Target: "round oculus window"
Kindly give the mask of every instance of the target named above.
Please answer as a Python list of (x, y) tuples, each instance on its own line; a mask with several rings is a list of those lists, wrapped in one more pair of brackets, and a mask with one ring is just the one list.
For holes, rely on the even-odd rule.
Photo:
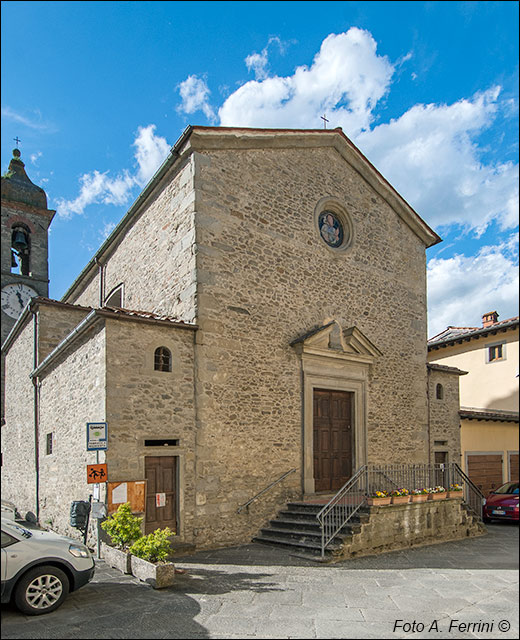
[(338, 248), (342, 246), (345, 238), (345, 234), (343, 222), (341, 220), (338, 215), (330, 211), (324, 211), (319, 215), (318, 222), (319, 233), (326, 244), (333, 248)]

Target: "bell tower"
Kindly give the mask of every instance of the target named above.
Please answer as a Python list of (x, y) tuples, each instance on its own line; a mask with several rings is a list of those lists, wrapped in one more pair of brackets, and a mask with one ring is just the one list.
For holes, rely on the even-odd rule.
[(19, 149), (14, 149), (8, 170), (1, 178), (1, 338), (2, 344), (31, 297), (38, 296), (48, 297), (49, 286), (48, 265), (48, 228), (56, 211), (47, 209), (47, 198), (43, 189), (32, 183), (26, 173)]

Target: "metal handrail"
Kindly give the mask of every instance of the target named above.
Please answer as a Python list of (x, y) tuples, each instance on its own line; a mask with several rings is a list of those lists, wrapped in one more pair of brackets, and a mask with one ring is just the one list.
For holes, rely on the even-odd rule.
[(244, 504), (239, 506), (236, 513), (241, 513), (242, 509), (249, 507), (250, 504), (256, 500), (274, 486), (283, 480), (285, 477), (294, 472), (296, 472), (296, 468), (293, 468), (285, 473), (276, 480), (274, 481)]
[[(366, 492), (359, 492), (354, 496), (354, 489), (367, 474), (367, 468), (364, 464), (337, 493), (319, 512), (316, 516), (321, 528), (321, 557), (323, 558), (325, 553), (325, 549), (336, 535), (365, 503), (367, 498)], [(352, 496), (353, 500), (349, 501), (348, 496)]]
[[(465, 473), (457, 463), (454, 463), (454, 466), (460, 476), (466, 485), (464, 493), (464, 501), (477, 516), (482, 521), (482, 508), (484, 499), (484, 495), (473, 481)], [(473, 497), (473, 502), (478, 503), (479, 507), (477, 510), (472, 503), (472, 499)], [(473, 496), (470, 494), (473, 493)]]
[(463, 501), (479, 519), (482, 519), (482, 503), (484, 496), (478, 488), (456, 463), (418, 463), (416, 464), (363, 465), (319, 512), (316, 517), (321, 529), (321, 554), (324, 558), (325, 549), (338, 533), (367, 502), (367, 498), (376, 491), (386, 489), (390, 483), (397, 487), (416, 488), (432, 486), (442, 483), (447, 487), (456, 481), (461, 481), (464, 485)]

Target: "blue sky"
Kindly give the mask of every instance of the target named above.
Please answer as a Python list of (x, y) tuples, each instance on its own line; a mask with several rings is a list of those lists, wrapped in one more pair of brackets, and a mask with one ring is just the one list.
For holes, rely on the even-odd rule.
[(445, 241), (428, 251), (429, 336), (450, 325), (480, 326), (482, 313), (496, 309), (502, 319), (518, 314), (518, 2), (2, 2), (2, 174), (7, 168), (16, 135), (30, 179), (47, 191), (50, 208), (58, 210), (50, 231), (50, 296), (59, 299), (130, 206), (188, 124), (269, 127), (321, 128), (320, 114), (326, 113), (331, 127), (339, 126)]

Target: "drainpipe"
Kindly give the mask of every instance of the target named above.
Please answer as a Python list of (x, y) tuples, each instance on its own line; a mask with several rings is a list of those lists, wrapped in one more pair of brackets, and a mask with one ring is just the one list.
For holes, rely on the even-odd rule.
[(427, 427), (428, 449), (428, 463), (431, 464), (431, 427), (430, 394), (430, 378), (431, 372), (427, 365), (427, 387), (426, 391), (427, 395)]
[(104, 303), (105, 275), (105, 268), (103, 264), (100, 259), (96, 255), (95, 262), (98, 267), (99, 273), (99, 308), (103, 307)]
[[(32, 380), (33, 384), (34, 392), (33, 410), (34, 414), (34, 438), (35, 460), (35, 489), (36, 511), (36, 517), (38, 524), (40, 511), (39, 504), (39, 428), (40, 418), (39, 414), (40, 408), (40, 390), (41, 384), (38, 378), (34, 377)], [(33, 365), (35, 369), (38, 365), (38, 315), (37, 311), (31, 308), (33, 316), (34, 333), (33, 352)]]

